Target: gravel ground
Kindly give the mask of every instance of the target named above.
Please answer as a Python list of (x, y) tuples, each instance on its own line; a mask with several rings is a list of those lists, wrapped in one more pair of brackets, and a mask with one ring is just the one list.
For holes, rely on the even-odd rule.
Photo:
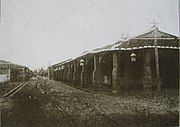
[(23, 126), (62, 127), (97, 127), (112, 127), (131, 127), (138, 126), (136, 127), (165, 126), (178, 126), (179, 110), (178, 106), (179, 100), (179, 95), (178, 91), (172, 90), (167, 91), (163, 91), (159, 93), (153, 92), (149, 93), (147, 92), (125, 93), (120, 94), (116, 95), (98, 94), (89, 93), (72, 87), (64, 84), (44, 79), (39, 78), (38, 80), (34, 80), (29, 83), (22, 91), (18, 93), (11, 99), (9, 99), (4, 107), (4, 124), (6, 124), (8, 120), (12, 121), (12, 126)]
[(0, 83), (0, 98), (5, 94), (11, 90), (12, 89), (21, 84), (23, 82), (18, 82), (14, 83), (10, 82), (3, 82), (5, 83)]

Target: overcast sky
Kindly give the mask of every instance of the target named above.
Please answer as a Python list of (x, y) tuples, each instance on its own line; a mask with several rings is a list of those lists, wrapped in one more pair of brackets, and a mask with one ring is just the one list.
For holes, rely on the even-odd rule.
[(30, 67), (32, 69), (42, 67), (47, 67), (49, 59), (52, 64), (71, 58), (73, 58), (81, 54), (85, 50), (91, 50), (105, 45), (114, 43), (121, 39), (121, 34), (123, 33), (133, 35), (149, 30), (151, 27), (151, 21), (156, 20), (159, 24), (159, 29), (174, 35), (179, 35), (179, 27), (178, 0), (1, 0), (0, 48), (0, 59), (7, 60), (12, 62)]

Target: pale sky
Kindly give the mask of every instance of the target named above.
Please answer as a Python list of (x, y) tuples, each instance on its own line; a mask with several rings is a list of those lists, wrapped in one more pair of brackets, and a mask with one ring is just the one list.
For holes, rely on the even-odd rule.
[(1, 13), (0, 36), (0, 60), (6, 60), (32, 68), (47, 67), (49, 59), (52, 65), (53, 64), (67, 59), (76, 57), (86, 50), (91, 50), (108, 44), (112, 44), (121, 39), (121, 34), (123, 33), (133, 35), (149, 30), (151, 27), (151, 21), (156, 20), (159, 24), (159, 29), (168, 33), (179, 36), (179, 25), (178, 0), (1, 0)]

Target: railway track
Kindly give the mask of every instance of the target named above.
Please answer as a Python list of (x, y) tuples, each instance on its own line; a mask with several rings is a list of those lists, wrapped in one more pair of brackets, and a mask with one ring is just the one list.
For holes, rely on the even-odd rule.
[(22, 89), (20, 88), (23, 88), (26, 84), (27, 86), (28, 82), (24, 82), (14, 88), (8, 92), (3, 96), (3, 99), (11, 97), (15, 94), (20, 90)]

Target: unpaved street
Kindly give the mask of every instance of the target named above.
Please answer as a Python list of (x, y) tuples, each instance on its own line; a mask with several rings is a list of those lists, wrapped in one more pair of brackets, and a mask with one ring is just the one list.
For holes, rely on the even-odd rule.
[(60, 127), (75, 126), (73, 127), (86, 126), (92, 127), (99, 126), (103, 126), (112, 127), (110, 126), (125, 127), (133, 126), (135, 125), (144, 127), (145, 126), (170, 126), (178, 124), (178, 91), (163, 91), (157, 94), (156, 92), (146, 93), (135, 93), (131, 94), (123, 93), (118, 95), (96, 94), (85, 92), (67, 85), (49, 80), (40, 78), (32, 80), (21, 90), (12, 97), (4, 102), (2, 116), (2, 124), (6, 125), (29, 126), (56, 127)]

